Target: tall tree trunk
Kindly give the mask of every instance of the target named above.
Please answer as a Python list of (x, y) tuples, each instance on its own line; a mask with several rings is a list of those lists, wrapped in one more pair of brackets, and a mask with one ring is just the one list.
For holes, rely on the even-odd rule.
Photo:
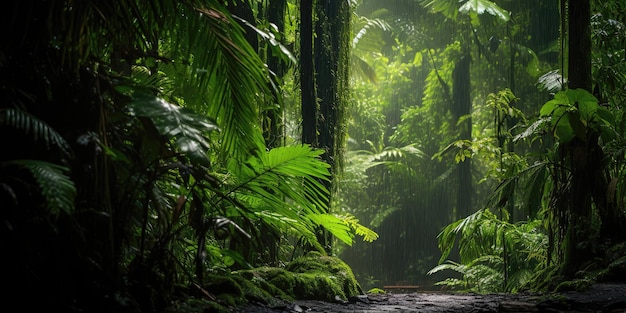
[[(590, 176), (590, 165), (595, 162), (590, 154), (590, 145), (597, 146), (597, 139), (587, 138), (587, 141), (576, 138), (568, 144), (560, 146), (563, 156), (570, 159), (571, 173), (571, 184), (568, 201), (565, 202), (567, 209), (563, 227), (566, 228), (563, 250), (563, 274), (571, 279), (584, 263), (592, 258), (592, 253), (590, 244), (592, 200), (589, 182)], [(590, 25), (590, 0), (567, 1), (567, 10), (568, 68), (567, 72), (570, 89), (582, 88), (591, 91), (592, 82), (591, 75), (591, 48)]]
[(570, 0), (568, 4), (568, 40), (569, 44), (568, 55), (568, 74), (569, 88), (573, 89), (577, 88), (581, 88), (591, 92), (592, 88), (591, 63), (591, 41), (590, 18), (590, 0)]
[[(274, 107), (266, 111), (266, 116), (264, 120), (264, 130), (267, 146), (270, 148), (282, 146), (282, 128), (283, 122), (282, 120), (283, 106), (279, 105), (275, 105)], [(270, 89), (275, 92), (274, 97), (276, 100), (276, 104), (280, 104), (280, 85), (279, 81), (282, 80), (285, 71), (284, 66), (280, 58), (271, 53), (267, 53), (267, 63), (269, 68), (275, 75), (271, 78), (274, 82), (274, 87)], [(279, 31), (283, 31), (284, 27), (284, 17), (286, 6), (286, 0), (269, 0), (267, 11), (267, 19), (269, 23), (273, 23), (277, 27)]]
[[(340, 164), (343, 133), (344, 129), (343, 125), (344, 96), (348, 87), (349, 24), (350, 14), (350, 4), (345, 1), (317, 0), (314, 7), (312, 0), (302, 0), (300, 5), (301, 23), (300, 54), (300, 78), (302, 94), (302, 142), (324, 150), (322, 157), (331, 167), (331, 180), (322, 182), (330, 193), (328, 203), (329, 211), (334, 187), (332, 182)], [(328, 253), (332, 252), (332, 243), (330, 235), (325, 230), (318, 230), (318, 240)], [(313, 25), (312, 16), (318, 18)], [(315, 27), (315, 36), (313, 41), (313, 27)]]
[(317, 147), (317, 106), (315, 90), (313, 59), (313, 0), (301, 0), (300, 7), (300, 51), (299, 55), (300, 63), (300, 69), (299, 73), (300, 77), (301, 94), (302, 134), (302, 143), (308, 144)]
[[(569, 219), (566, 242), (564, 249), (564, 258), (563, 273), (570, 278), (588, 261), (601, 251), (594, 251), (594, 247), (598, 244), (597, 240), (610, 241), (619, 241), (625, 239), (623, 229), (626, 223), (623, 213), (618, 210), (614, 198), (609, 198), (609, 181), (611, 180), (602, 164), (605, 157), (604, 152), (598, 141), (599, 134), (594, 131), (589, 134), (585, 140), (576, 139), (563, 148), (569, 153), (571, 160), (571, 196), (569, 206)], [(591, 39), (590, 18), (590, 1), (586, 0), (568, 1), (568, 72), (569, 89), (581, 88), (592, 93)], [(599, 236), (592, 233), (591, 224), (594, 207), (601, 221)]]
[[(453, 75), (453, 99), (454, 103), (453, 112), (453, 116), (456, 121), (463, 116), (471, 114), (470, 81), (470, 67), (471, 59), (468, 53), (459, 59), (456, 65)], [(461, 218), (468, 216), (472, 213), (472, 190), (473, 188), (471, 174), (471, 159), (467, 158), (458, 165), (457, 212)], [(471, 118), (468, 118), (458, 125), (459, 135), (461, 140), (471, 140), (472, 125)]]
[[(275, 74), (271, 78), (274, 85), (269, 87), (273, 91), (275, 100), (272, 107), (265, 111), (265, 115), (263, 122), (264, 137), (268, 148), (275, 148), (283, 145), (283, 120), (282, 118), (284, 106), (281, 105), (281, 82), (285, 72), (284, 65), (280, 58), (272, 53), (267, 53), (267, 63), (269, 70)], [(271, 226), (263, 225), (262, 228), (263, 235), (262, 236), (263, 245), (268, 253), (269, 264), (277, 267), (279, 259), (279, 246), (280, 236), (273, 231)], [(275, 25), (281, 33), (284, 28), (284, 17), (286, 5), (286, 0), (269, 0), (267, 8), (267, 21)]]

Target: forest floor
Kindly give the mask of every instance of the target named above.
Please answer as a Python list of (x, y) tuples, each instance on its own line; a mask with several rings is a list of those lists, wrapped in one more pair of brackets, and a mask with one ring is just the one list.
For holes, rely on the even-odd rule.
[(609, 313), (626, 312), (626, 284), (613, 284), (603, 283), (593, 285), (590, 289), (580, 292), (572, 291), (544, 294), (517, 293), (513, 294), (483, 294), (439, 292), (388, 293), (380, 294), (371, 294), (354, 297), (348, 301), (328, 302), (312, 300), (297, 300), (292, 303), (269, 307), (258, 304), (248, 304), (233, 311), (239, 313), (272, 313), (311, 312), (344, 313), (403, 312), (421, 312), (425, 313), (448, 312), (473, 313), (494, 312), (500, 313), (511, 312), (596, 312)]

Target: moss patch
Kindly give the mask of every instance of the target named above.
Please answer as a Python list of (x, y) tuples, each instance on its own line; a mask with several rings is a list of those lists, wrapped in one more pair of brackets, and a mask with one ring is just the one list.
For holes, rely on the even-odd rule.
[(593, 282), (592, 280), (586, 279), (575, 279), (577, 280), (565, 281), (564, 281), (558, 285), (555, 289), (556, 292), (572, 291), (576, 291), (581, 292), (587, 290), (592, 286)]
[(294, 260), (284, 268), (263, 267), (250, 270), (243, 270), (235, 273), (249, 280), (255, 281), (257, 285), (285, 300), (302, 299), (311, 299), (327, 301), (335, 301), (336, 297), (345, 300), (352, 296), (363, 294), (362, 290), (349, 266), (338, 258), (324, 255), (318, 252), (312, 252)]
[(350, 267), (340, 259), (335, 257), (323, 255), (318, 252), (310, 252), (310, 253), (295, 260), (286, 266), (286, 270), (293, 273), (295, 277), (294, 297), (298, 299), (315, 299), (329, 301), (334, 301), (335, 297), (339, 297), (345, 300), (350, 297), (363, 294), (363, 291), (357, 281)]
[(339, 258), (324, 255), (318, 252), (311, 252), (306, 255), (295, 259), (283, 269), (279, 268), (265, 267), (250, 270), (238, 271), (237, 274), (249, 280), (255, 281), (257, 285), (266, 284), (264, 288), (274, 294), (286, 300), (293, 299), (299, 299), (333, 301), (338, 297), (345, 300), (352, 296), (363, 294), (363, 291), (355, 278), (351, 268)]
[[(187, 299), (179, 303), (175, 303), (176, 311), (170, 312), (228, 312), (231, 308), (248, 303), (261, 303), (266, 306), (273, 307), (298, 299), (312, 299), (332, 302), (339, 298), (346, 300), (350, 297), (364, 294), (349, 266), (338, 258), (324, 255), (317, 252), (312, 252), (306, 255), (296, 259), (284, 268), (262, 267), (249, 270), (242, 270), (220, 275), (212, 274), (206, 276), (202, 289), (212, 296), (202, 295), (194, 299)], [(209, 300), (210, 296), (215, 298)]]

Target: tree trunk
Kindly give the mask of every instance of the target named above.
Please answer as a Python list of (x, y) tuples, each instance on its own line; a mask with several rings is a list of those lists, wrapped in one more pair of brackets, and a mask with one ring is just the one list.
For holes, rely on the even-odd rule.
[[(300, 48), (300, 79), (302, 94), (302, 142), (324, 150), (322, 157), (330, 166), (331, 180), (322, 182), (330, 193), (328, 204), (329, 210), (333, 191), (332, 179), (340, 163), (342, 140), (344, 128), (343, 123), (344, 94), (348, 86), (348, 75), (349, 32), (350, 4), (345, 1), (317, 0), (314, 7), (312, 0), (302, 0), (300, 6), (301, 29)], [(318, 238), (320, 243), (328, 252), (332, 252), (331, 236), (325, 231), (319, 229)], [(313, 14), (317, 19), (313, 25)], [(313, 37), (313, 26), (315, 26), (315, 37)]]
[[(589, 166), (594, 161), (590, 159), (589, 150), (591, 145), (597, 145), (597, 139), (594, 143), (589, 137), (587, 142), (576, 138), (569, 143), (559, 147), (563, 151), (562, 155), (570, 160), (571, 172), (571, 183), (570, 196), (567, 201), (566, 224), (561, 226), (566, 228), (565, 238), (563, 248), (563, 258), (562, 273), (569, 278), (573, 278), (584, 262), (592, 257), (591, 247), (589, 243), (592, 206), (591, 190), (589, 188), (590, 170)], [(578, 0), (576, 1), (568, 1), (567, 11), (568, 65), (568, 80), (570, 89), (582, 88), (591, 91), (591, 48), (590, 25), (590, 0)]]
[(313, 60), (313, 0), (302, 0), (300, 4), (300, 51), (299, 55), (300, 63), (300, 70), (301, 104), (302, 124), (302, 143), (317, 146), (317, 105), (316, 101)]
[[(263, 126), (264, 134), (268, 148), (282, 146), (282, 128), (283, 122), (282, 120), (283, 106), (279, 105), (275, 105), (274, 107), (266, 111), (266, 115)], [(281, 59), (271, 53), (267, 53), (267, 62), (269, 69), (275, 74), (272, 78), (274, 82), (274, 86), (271, 90), (275, 91), (274, 96), (276, 104), (280, 103), (280, 85), (279, 80), (281, 80), (284, 74), (284, 66)], [(284, 17), (286, 5), (286, 0), (270, 0), (268, 4), (267, 12), (267, 21), (277, 26), (279, 31), (283, 31), (284, 27)]]
[(569, 88), (573, 89), (580, 88), (592, 92), (591, 59), (591, 41), (590, 18), (590, 0), (576, 0), (574, 1), (569, 1), (568, 10), (568, 40), (569, 44), (568, 55), (568, 74)]
[[(453, 75), (453, 97), (454, 103), (453, 112), (453, 116), (456, 121), (463, 116), (471, 114), (470, 81), (470, 66), (471, 60), (469, 54), (465, 54), (457, 63)], [(467, 158), (458, 164), (457, 212), (459, 218), (463, 218), (472, 214), (472, 194), (471, 159)], [(458, 125), (459, 135), (461, 140), (471, 140), (472, 125), (471, 118), (468, 118)]]
[[(282, 146), (284, 137), (283, 134), (283, 120), (282, 118), (284, 106), (281, 105), (281, 81), (284, 75), (284, 66), (280, 58), (271, 53), (267, 53), (267, 60), (268, 68), (275, 74), (271, 78), (274, 83), (270, 88), (273, 92), (275, 100), (272, 107), (265, 111), (265, 116), (263, 120), (263, 128), (266, 145), (269, 149)], [(272, 227), (266, 225), (262, 225), (262, 240), (268, 254), (269, 264), (277, 267), (279, 259), (279, 245), (280, 237), (272, 231)], [(270, 0), (267, 9), (267, 21), (276, 25), (279, 31), (283, 31), (284, 27), (284, 17), (286, 5), (286, 0)]]

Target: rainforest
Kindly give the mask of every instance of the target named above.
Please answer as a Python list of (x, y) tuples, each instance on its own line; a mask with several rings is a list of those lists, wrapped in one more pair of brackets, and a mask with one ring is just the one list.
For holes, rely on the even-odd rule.
[(252, 302), (267, 307), (304, 298), (339, 303), (400, 289), (471, 294), (506, 294), (581, 291), (601, 283), (626, 284), (626, 3), (616, 0), (185, 0), (24, 0), (4, 2), (1, 21), (0, 78), (0, 227), (4, 306), (21, 309), (72, 312), (232, 312)]

